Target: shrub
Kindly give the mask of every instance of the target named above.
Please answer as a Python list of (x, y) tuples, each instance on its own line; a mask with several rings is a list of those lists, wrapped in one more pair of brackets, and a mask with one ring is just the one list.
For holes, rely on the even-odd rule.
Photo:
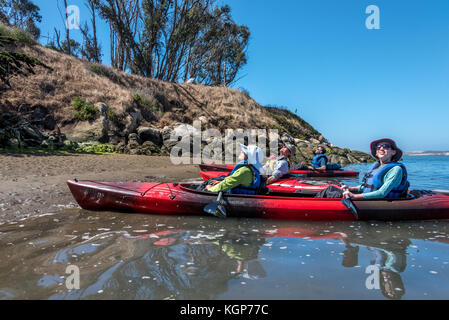
[(97, 113), (98, 113), (98, 109), (91, 105), (84, 102), (80, 97), (77, 97), (73, 100), (72, 105), (75, 110), (74, 117), (82, 121), (91, 120), (95, 118)]
[(92, 72), (100, 76), (108, 78), (110, 80), (115, 83), (120, 84), (121, 84), (120, 78), (116, 74), (112, 69), (107, 67), (100, 64), (91, 64), (90, 67), (89, 67)]
[(150, 99), (144, 96), (142, 96), (136, 93), (133, 97), (135, 102), (136, 101), (139, 104), (144, 106), (148, 111), (158, 112), (162, 111), (159, 108), (159, 102), (156, 98)]
[(30, 34), (25, 31), (18, 28), (10, 27), (0, 23), (0, 37), (4, 37), (11, 38), (20, 43), (31, 45), (33, 45), (37, 44), (37, 43)]
[(108, 108), (106, 111), (106, 118), (112, 121), (116, 121), (118, 118), (118, 117), (114, 110)]

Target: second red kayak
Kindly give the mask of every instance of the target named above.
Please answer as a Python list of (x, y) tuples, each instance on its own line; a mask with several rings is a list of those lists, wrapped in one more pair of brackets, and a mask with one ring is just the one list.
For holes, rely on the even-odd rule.
[[(280, 193), (292, 193), (314, 195), (332, 185), (323, 181), (309, 181), (301, 179), (294, 177), (287, 177), (276, 180), (274, 183), (267, 185), (267, 187), (271, 192)], [(206, 181), (229, 175), (229, 172), (211, 171), (200, 171), (201, 177)]]
[[(290, 170), (290, 174), (298, 175), (306, 177), (351, 177), (358, 176), (359, 172), (355, 171), (345, 170), (329, 170), (325, 171), (311, 170)], [(214, 165), (200, 164), (199, 166), (201, 171), (224, 171), (231, 172), (235, 165)]]

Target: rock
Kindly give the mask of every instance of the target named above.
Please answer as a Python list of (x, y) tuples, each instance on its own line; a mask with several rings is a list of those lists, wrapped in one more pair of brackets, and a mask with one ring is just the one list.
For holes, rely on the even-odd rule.
[(138, 135), (135, 133), (130, 133), (128, 137), (128, 143), (126, 147), (126, 148), (128, 151), (132, 150), (137, 149), (141, 146), (140, 145), (138, 138)]
[(284, 143), (285, 142), (289, 143), (294, 144), (294, 138), (290, 135), (286, 133), (284, 133), (283, 135), (282, 133), (281, 139)]
[(322, 142), (314, 138), (312, 138), (309, 140), (312, 144), (316, 144), (317, 145), (321, 143)]
[(143, 118), (140, 110), (136, 108), (132, 110), (134, 111), (130, 111), (128, 115), (126, 116), (125, 121), (125, 127), (124, 134), (125, 136), (131, 133), (135, 132)]
[(38, 131), (33, 129), (33, 128), (26, 126), (24, 126), (20, 128), (21, 133), (23, 138), (26, 139), (34, 140), (39, 144), (41, 143), (43, 139), (43, 135)]
[(49, 140), (44, 140), (40, 145), (41, 147), (47, 149), (45, 148), (49, 148), (50, 144), (48, 141)]
[(349, 154), (348, 153), (347, 158), (350, 163), (359, 163), (359, 161), (355, 158)]
[(160, 148), (155, 144), (151, 141), (145, 141), (142, 145), (140, 149), (141, 149), (141, 154), (148, 155), (156, 154), (160, 153)]
[(153, 142), (153, 143), (158, 145), (162, 145), (162, 135), (159, 129), (150, 127), (138, 127), (137, 129), (137, 133), (139, 137), (142, 142), (149, 141)]
[(108, 139), (108, 135), (109, 123), (106, 117), (102, 116), (94, 121), (81, 121), (76, 124), (74, 128), (64, 128), (63, 134), (71, 141), (79, 142), (100, 141), (104, 141)]
[(116, 152), (122, 153), (126, 153), (126, 146), (125, 142), (121, 141), (123, 142), (119, 142), (114, 148)]
[(100, 114), (105, 115), (106, 115), (106, 111), (108, 110), (108, 106), (104, 103), (103, 102), (99, 102), (95, 104), (94, 107), (98, 109), (100, 113)]
[(197, 119), (202, 123), (200, 124), (207, 124), (208, 122), (207, 118), (205, 116), (201, 116)]
[(349, 162), (347, 158), (342, 156), (339, 156), (338, 161), (342, 167), (347, 165)]
[(16, 138), (12, 138), (10, 139), (9, 139), (8, 143), (11, 147), (15, 148), (19, 147), (20, 144), (18, 139)]
[(171, 131), (172, 131), (170, 127), (166, 126), (162, 129), (161, 133), (162, 139), (165, 143), (165, 141), (170, 139)]

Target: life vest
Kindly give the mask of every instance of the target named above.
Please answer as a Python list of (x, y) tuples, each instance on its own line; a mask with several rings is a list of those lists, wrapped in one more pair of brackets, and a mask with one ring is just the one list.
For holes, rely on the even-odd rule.
[(400, 185), (394, 188), (385, 198), (393, 199), (398, 198), (405, 197), (407, 193), (410, 184), (407, 180), (407, 171), (405, 167), (402, 163), (393, 162), (384, 165), (379, 167), (379, 163), (376, 163), (371, 171), (364, 176), (362, 183), (363, 188), (363, 193), (373, 192), (381, 188), (383, 184), (383, 179), (386, 173), (391, 169), (396, 166), (401, 166), (403, 173), (402, 179)]
[(247, 186), (240, 185), (228, 191), (228, 193), (233, 194), (243, 194), (254, 195), (259, 194), (262, 187), (262, 180), (261, 176), (259, 172), (255, 167), (250, 164), (249, 164), (247, 160), (244, 160), (236, 164), (230, 175), (234, 174), (237, 170), (244, 166), (248, 166), (251, 170), (253, 175), (253, 181), (251, 185)]
[(318, 168), (322, 166), (319, 163), (319, 162), (323, 157), (326, 161), (326, 165), (328, 161), (328, 159), (325, 154), (318, 154), (320, 155), (316, 155), (313, 159), (312, 164), (313, 167)]

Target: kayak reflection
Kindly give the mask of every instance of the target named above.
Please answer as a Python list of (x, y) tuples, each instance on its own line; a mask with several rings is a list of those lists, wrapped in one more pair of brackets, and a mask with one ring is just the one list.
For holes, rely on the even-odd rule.
[[(172, 246), (182, 241), (187, 246), (186, 238), (203, 240), (190, 243), (204, 246), (212, 244), (216, 245), (230, 260), (222, 259), (223, 265), (213, 264), (213, 268), (223, 276), (223, 266), (235, 262), (236, 266), (229, 274), (234, 276), (227, 278), (230, 280), (240, 275), (244, 278), (254, 280), (266, 277), (266, 271), (258, 260), (259, 251), (269, 238), (292, 238), (312, 240), (339, 239), (345, 244), (341, 265), (346, 268), (357, 267), (360, 247), (364, 247), (373, 255), (370, 263), (376, 273), (374, 286), (368, 289), (380, 289), (384, 297), (391, 299), (400, 299), (405, 293), (405, 288), (400, 273), (404, 272), (407, 265), (406, 261), (407, 248), (412, 242), (408, 239), (403, 239), (398, 241), (396, 236), (391, 234), (386, 236), (379, 235), (378, 228), (372, 228), (365, 224), (361, 230), (350, 229), (347, 224), (341, 225), (332, 232), (323, 232), (319, 225), (314, 224), (309, 226), (272, 228), (261, 230), (256, 232), (249, 230), (236, 230), (220, 234), (213, 232), (209, 234), (200, 231), (196, 234), (192, 231), (168, 231), (163, 233), (171, 237), (163, 238), (154, 243), (155, 245)], [(190, 276), (205, 275), (204, 271), (197, 268), (188, 267), (182, 271)], [(135, 237), (141, 239), (155, 237), (149, 234)], [(197, 264), (196, 259), (192, 256), (192, 264)], [(210, 248), (206, 251), (210, 254), (214, 250)], [(194, 252), (191, 247), (185, 251)], [(364, 236), (360, 237), (361, 231)], [(173, 237), (177, 233), (177, 238)], [(227, 260), (227, 264), (223, 261)]]
[[(430, 298), (447, 298), (447, 290), (441, 285), (447, 277), (445, 272), (449, 259), (446, 248), (449, 241), (449, 223), (445, 221), (387, 223), (379, 222), (308, 222), (268, 221), (260, 219), (236, 219), (220, 220), (192, 217), (156, 217), (137, 215), (118, 215), (106, 212), (86, 214), (83, 210), (73, 210), (55, 218), (50, 216), (0, 227), (0, 275), (0, 299), (7, 299), (189, 299), (193, 300), (228, 299), (414, 299), (428, 293)], [(66, 287), (67, 274), (66, 269), (70, 264), (80, 268), (80, 289), (70, 290)]]

